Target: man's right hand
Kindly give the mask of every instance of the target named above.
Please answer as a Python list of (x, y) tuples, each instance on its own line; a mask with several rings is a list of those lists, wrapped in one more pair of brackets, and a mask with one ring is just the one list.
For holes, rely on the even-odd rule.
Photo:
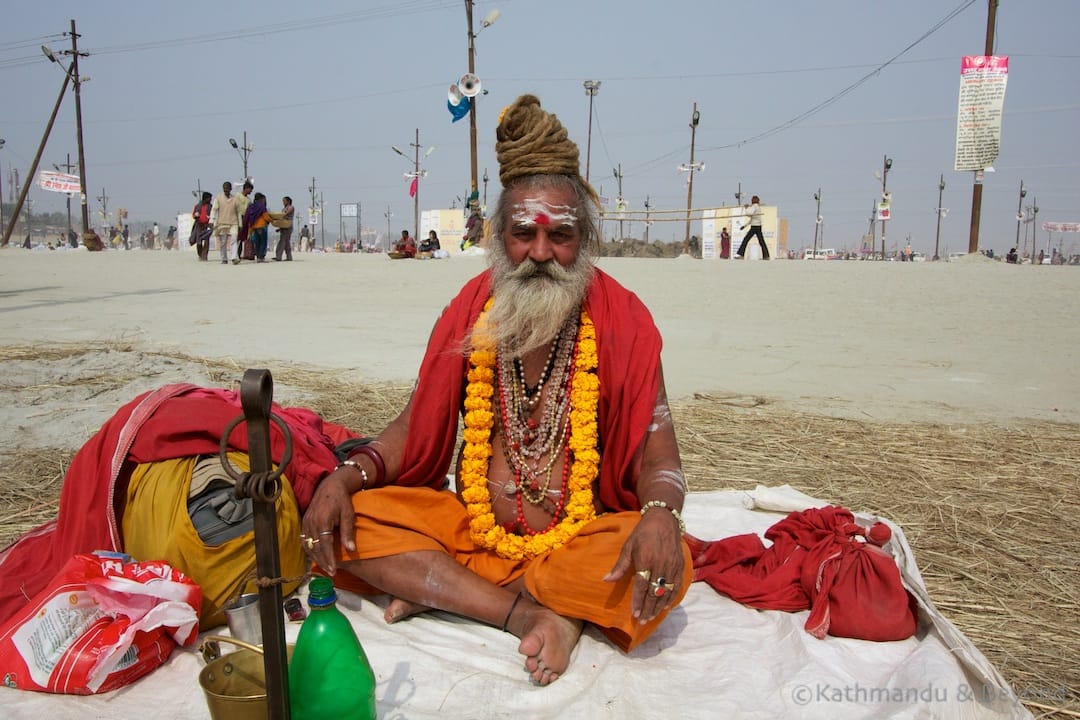
[(301, 541), (308, 556), (330, 575), (336, 573), (335, 535), (339, 535), (343, 546), (350, 551), (355, 550), (354, 529), (354, 513), (351, 500), (352, 495), (347, 480), (351, 470), (347, 467), (340, 467), (320, 482), (304, 515), (301, 526)]

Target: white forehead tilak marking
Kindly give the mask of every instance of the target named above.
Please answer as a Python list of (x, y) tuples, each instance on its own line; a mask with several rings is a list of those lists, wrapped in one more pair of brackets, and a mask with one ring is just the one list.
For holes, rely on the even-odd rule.
[(544, 225), (548, 226), (561, 225), (574, 225), (577, 221), (577, 209), (568, 205), (553, 205), (545, 201), (534, 198), (526, 198), (521, 202), (513, 205), (511, 211), (511, 219), (514, 224), (521, 225)]

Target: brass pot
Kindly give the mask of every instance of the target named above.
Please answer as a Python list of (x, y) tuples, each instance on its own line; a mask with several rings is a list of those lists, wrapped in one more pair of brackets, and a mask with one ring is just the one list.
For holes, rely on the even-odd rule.
[[(200, 647), (207, 665), (199, 672), (199, 683), (204, 691), (212, 720), (265, 720), (268, 712), (267, 707), (263, 653), (262, 648), (233, 638), (222, 636), (207, 636)], [(238, 651), (225, 655), (220, 655), (219, 642), (226, 642), (241, 646)], [(287, 645), (287, 654), (290, 659), (295, 645)]]

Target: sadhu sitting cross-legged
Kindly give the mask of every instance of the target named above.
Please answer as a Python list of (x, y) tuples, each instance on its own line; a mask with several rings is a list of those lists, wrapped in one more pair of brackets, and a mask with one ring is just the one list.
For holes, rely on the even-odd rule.
[[(616, 646), (628, 652), (651, 634), (683, 597), (692, 579), (681, 514), (685, 484), (662, 376), (659, 333), (641, 300), (592, 264), (598, 244), (596, 195), (579, 175), (578, 150), (556, 117), (544, 111), (535, 97), (524, 95), (505, 111), (496, 133), (502, 190), (493, 218), (489, 268), (466, 284), (435, 325), (410, 403), (392, 423), (320, 484), (302, 521), (302, 541), (313, 559), (343, 587), (393, 596), (384, 616), (391, 623), (432, 607), (492, 625), (518, 636), (526, 670), (537, 683), (548, 684), (566, 671), (585, 622), (595, 624)], [(443, 488), (454, 452), (459, 415), (464, 421), (464, 440), (456, 459), (456, 492)]]

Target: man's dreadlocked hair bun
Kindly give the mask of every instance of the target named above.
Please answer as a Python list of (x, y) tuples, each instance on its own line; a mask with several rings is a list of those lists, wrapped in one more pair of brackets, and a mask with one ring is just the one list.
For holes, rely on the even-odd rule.
[(497, 158), (500, 165), (500, 180), (504, 188), (518, 178), (533, 175), (565, 175), (577, 178), (584, 183), (580, 176), (579, 153), (577, 145), (569, 139), (567, 131), (555, 115), (543, 110), (537, 97), (530, 94), (521, 96), (511, 105), (504, 110), (496, 130), (497, 139), (496, 148)]

